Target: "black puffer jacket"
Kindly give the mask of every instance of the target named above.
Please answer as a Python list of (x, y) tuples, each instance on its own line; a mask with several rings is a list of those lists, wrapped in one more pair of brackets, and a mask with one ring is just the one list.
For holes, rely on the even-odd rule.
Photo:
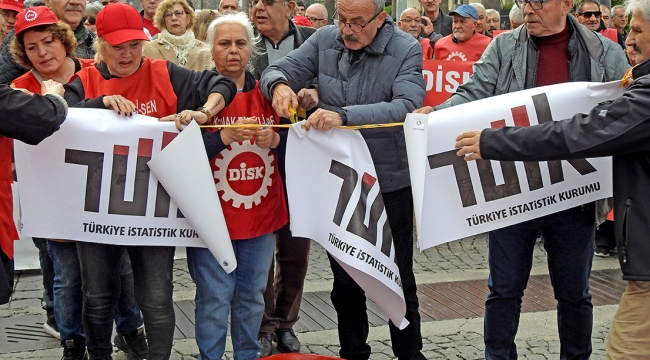
[[(525, 128), (506, 127), (499, 129), (487, 129), (483, 131), (480, 141), (481, 156), (486, 159), (536, 161), (608, 156), (613, 156), (613, 173), (615, 224), (619, 259), (625, 280), (650, 281), (650, 112), (647, 107), (650, 102), (650, 59), (636, 66), (633, 70), (634, 82), (619, 99), (597, 105), (589, 114), (577, 114), (573, 118)], [(539, 149), (546, 149), (542, 153)]]

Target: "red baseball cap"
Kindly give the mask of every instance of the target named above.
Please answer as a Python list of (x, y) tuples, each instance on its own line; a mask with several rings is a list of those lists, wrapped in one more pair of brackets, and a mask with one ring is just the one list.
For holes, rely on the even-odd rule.
[(24, 1), (22, 0), (0, 0), (0, 9), (16, 11), (16, 12), (20, 12), (24, 10)]
[(150, 40), (144, 32), (143, 18), (134, 7), (123, 3), (111, 3), (100, 10), (96, 17), (96, 25), (97, 35), (105, 40), (112, 45), (117, 45), (134, 40)]
[(58, 21), (57, 17), (54, 12), (45, 6), (37, 6), (22, 11), (17, 14), (14, 27), (16, 36), (17, 35), (30, 28), (42, 25), (49, 25), (57, 23)]

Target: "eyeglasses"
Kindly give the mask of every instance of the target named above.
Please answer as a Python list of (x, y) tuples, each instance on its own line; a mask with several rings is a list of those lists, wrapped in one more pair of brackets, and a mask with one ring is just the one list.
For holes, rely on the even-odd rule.
[(170, 18), (175, 15), (178, 18), (182, 17), (185, 13), (185, 11), (183, 10), (174, 10), (176, 11), (171, 12), (173, 11), (166, 12), (164, 15), (165, 18)]
[(515, 0), (515, 4), (521, 9), (523, 9), (527, 3), (528, 4), (529, 4), (533, 10), (541, 10), (543, 7), (543, 3), (550, 1), (551, 0)]
[[(351, 31), (355, 33), (359, 33), (379, 15), (384, 11), (381, 11), (377, 13), (365, 23), (363, 24), (350, 23), (346, 22), (338, 21), (338, 26), (341, 31), (347, 26)], [(338, 19), (338, 10), (335, 14), (335, 15)]]
[(316, 18), (307, 16), (307, 19), (312, 23), (316, 22), (317, 21), (322, 21), (326, 19), (322, 18)]
[[(286, 2), (286, 0), (262, 0), (262, 3), (264, 7), (270, 7), (274, 5), (275, 3), (280, 2)], [(249, 7), (252, 7), (256, 5), (261, 1), (259, 0), (249, 0)]]
[(602, 17), (602, 12), (600, 11), (586, 11), (584, 12), (578, 13), (579, 15), (584, 17), (586, 18), (590, 18), (594, 15), (597, 19)]

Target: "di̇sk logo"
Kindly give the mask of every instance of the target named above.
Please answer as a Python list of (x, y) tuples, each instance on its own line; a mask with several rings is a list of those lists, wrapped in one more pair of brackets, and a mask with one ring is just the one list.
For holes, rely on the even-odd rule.
[(216, 157), (213, 163), (215, 186), (224, 202), (232, 201), (232, 206), (239, 209), (243, 204), (245, 209), (250, 209), (255, 205), (259, 205), (263, 197), (267, 196), (269, 188), (272, 184), (271, 176), (275, 170), (273, 166), (273, 157), (269, 149), (262, 149), (250, 141), (246, 141), (242, 143), (233, 143)]
[(36, 11), (29, 9), (25, 12), (24, 19), (29, 22), (36, 20), (38, 17), (38, 15)]
[(450, 53), (446, 59), (444, 60), (451, 61), (467, 61), (465, 54), (459, 51), (455, 51), (451, 53)]

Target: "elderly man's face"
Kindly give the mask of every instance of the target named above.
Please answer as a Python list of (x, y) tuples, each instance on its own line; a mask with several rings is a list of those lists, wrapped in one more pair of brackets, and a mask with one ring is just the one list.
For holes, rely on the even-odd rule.
[(529, 3), (526, 4), (522, 10), (524, 17), (524, 23), (529, 33), (534, 36), (543, 37), (552, 35), (562, 32), (566, 26), (566, 17), (573, 5), (573, 0), (560, 0), (556, 1), (548, 1), (543, 3), (542, 9), (537, 10), (533, 10)]
[(338, 15), (339, 19), (338, 26), (345, 45), (348, 49), (355, 50), (361, 49), (372, 43), (379, 29), (383, 24), (387, 15), (382, 11), (377, 14), (373, 0), (338, 0)]
[(218, 8), (218, 12), (223, 14), (226, 13), (234, 13), (239, 12), (239, 6), (237, 0), (221, 0), (221, 1)]
[(439, 7), (441, 2), (441, 0), (418, 0), (418, 1), (422, 7), (425, 12), (430, 14), (432, 13), (436, 13), (439, 11)]
[(628, 19), (625, 15), (625, 9), (621, 8), (620, 8), (615, 11), (613, 16), (612, 19), (612, 24), (614, 28), (621, 29), (625, 28)]
[(643, 16), (641, 12), (637, 11), (632, 16), (630, 23), (630, 31), (626, 40), (626, 47), (633, 47), (636, 62), (640, 63), (646, 60), (650, 59), (650, 25)]
[(84, 0), (45, 0), (45, 4), (55, 13), (58, 19), (63, 21), (70, 25), (72, 29), (75, 29), (81, 22), (85, 13), (85, 6), (86, 4)]
[(410, 34), (415, 38), (419, 37), (421, 30), (423, 26), (421, 22), (421, 18), (420, 14), (417, 10), (413, 9), (408, 9), (402, 13), (401, 18), (398, 23), (398, 27), (402, 30)]
[(500, 17), (498, 13), (491, 13), (487, 15), (486, 21), (486, 25), (487, 27), (486, 32), (491, 36), (493, 36), (493, 31), (496, 30), (500, 30)]
[(598, 5), (594, 3), (584, 3), (581, 12), (577, 13), (578, 19), (579, 22), (584, 25), (592, 31), (596, 31), (600, 26), (600, 22), (602, 14)]
[(156, 12), (157, 7), (161, 0), (140, 0), (144, 13), (145, 18), (152, 20)]
[(611, 27), (611, 17), (609, 8), (605, 5), (600, 5), (600, 9), (602, 13), (601, 18), (604, 22), (606, 27)]
[(252, 20), (256, 28), (262, 35), (269, 36), (269, 34), (280, 31), (286, 27), (289, 19), (295, 8), (295, 2), (291, 1), (275, 0), (252, 0), (249, 14), (252, 14)]
[(476, 32), (483, 34), (486, 29), (487, 29), (486, 20), (486, 12), (483, 8), (477, 7), (476, 9), (479, 15), (479, 17), (477, 21)]
[(317, 29), (328, 24), (328, 20), (322, 8), (322, 5), (318, 4), (312, 4), (305, 12), (305, 16), (309, 19), (312, 24), (313, 28)]
[(477, 21), (470, 17), (463, 17), (457, 14), (454, 14), (453, 17), (452, 32), (455, 38), (461, 43), (465, 42), (471, 38), (477, 28)]

